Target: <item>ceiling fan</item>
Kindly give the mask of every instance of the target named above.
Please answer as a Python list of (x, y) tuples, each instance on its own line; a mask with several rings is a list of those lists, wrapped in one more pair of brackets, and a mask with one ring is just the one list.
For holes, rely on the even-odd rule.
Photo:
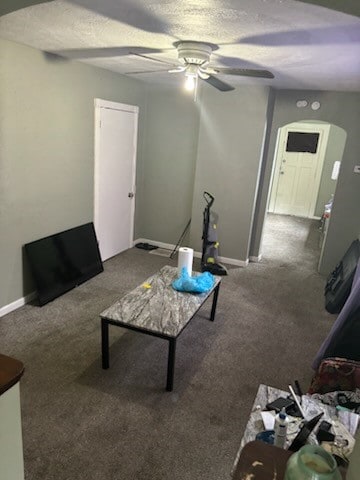
[(175, 43), (177, 49), (178, 59), (181, 65), (175, 65), (169, 62), (143, 54), (133, 53), (131, 54), (154, 61), (167, 64), (172, 68), (165, 70), (157, 70), (125, 72), (128, 74), (137, 74), (154, 73), (166, 71), (171, 74), (178, 73), (184, 74), (185, 78), (185, 88), (191, 91), (196, 90), (198, 79), (203, 80), (218, 90), (225, 92), (234, 90), (233, 86), (219, 79), (216, 75), (221, 74), (272, 79), (274, 76), (270, 71), (258, 69), (226, 68), (210, 65), (210, 58), (213, 51), (219, 48), (217, 45), (202, 42), (188, 41), (180, 41)]

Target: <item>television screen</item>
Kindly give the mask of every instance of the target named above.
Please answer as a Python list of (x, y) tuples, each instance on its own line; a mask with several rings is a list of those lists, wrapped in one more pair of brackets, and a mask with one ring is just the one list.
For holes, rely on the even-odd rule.
[(318, 144), (319, 137), (319, 133), (290, 132), (288, 134), (286, 149), (287, 152), (293, 152), (316, 153)]
[(103, 267), (99, 251), (98, 244), (93, 223), (88, 223), (35, 241), (24, 245), (37, 290), (40, 306), (45, 304), (71, 289), (103, 271)]

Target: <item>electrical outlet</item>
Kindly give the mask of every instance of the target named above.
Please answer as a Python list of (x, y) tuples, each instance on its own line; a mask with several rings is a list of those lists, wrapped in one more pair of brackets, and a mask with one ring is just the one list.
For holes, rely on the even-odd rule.
[(355, 165), (354, 168), (354, 173), (356, 173), (360, 174), (360, 165)]

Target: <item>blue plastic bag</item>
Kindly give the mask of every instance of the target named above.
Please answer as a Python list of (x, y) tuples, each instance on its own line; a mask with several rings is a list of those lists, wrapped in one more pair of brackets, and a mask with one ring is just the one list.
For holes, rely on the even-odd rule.
[(173, 281), (172, 286), (175, 290), (183, 292), (196, 293), (204, 293), (208, 291), (213, 287), (215, 280), (214, 276), (209, 272), (205, 272), (197, 276), (191, 277), (188, 273), (187, 269), (184, 267), (182, 270), (180, 277)]

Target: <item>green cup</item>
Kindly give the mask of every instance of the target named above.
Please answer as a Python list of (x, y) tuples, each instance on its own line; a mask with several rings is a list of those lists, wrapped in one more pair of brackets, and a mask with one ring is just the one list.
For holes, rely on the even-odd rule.
[(284, 480), (341, 480), (341, 475), (338, 469), (335, 458), (321, 447), (314, 445), (305, 445), (288, 459)]

